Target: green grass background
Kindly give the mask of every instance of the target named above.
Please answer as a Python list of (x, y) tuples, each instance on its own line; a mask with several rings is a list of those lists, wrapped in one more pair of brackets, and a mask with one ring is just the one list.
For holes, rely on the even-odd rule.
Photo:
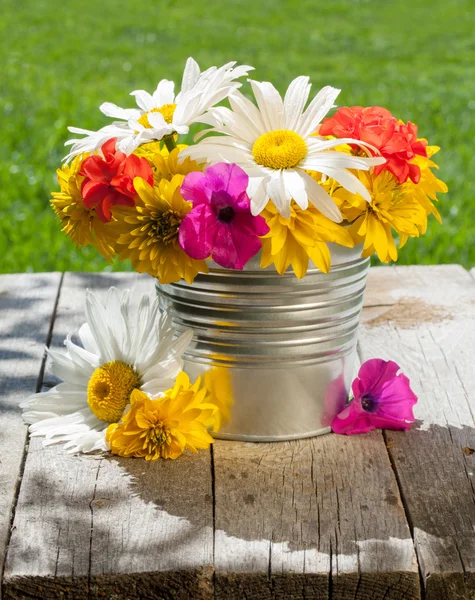
[(107, 123), (97, 108), (105, 100), (124, 106), (134, 106), (129, 92), (137, 88), (153, 91), (160, 78), (180, 79), (186, 57), (194, 56), (203, 68), (233, 60), (256, 66), (255, 79), (272, 80), (281, 91), (299, 74), (310, 74), (315, 89), (328, 84), (342, 88), (339, 104), (385, 105), (398, 117), (418, 123), (420, 134), (443, 149), (437, 156), (441, 177), (449, 185), (449, 194), (441, 196), (439, 207), (445, 223), (441, 227), (433, 218), (426, 237), (410, 240), (400, 255), (400, 263), (461, 263), (466, 266), (475, 266), (475, 201), (473, 190), (475, 115), (473, 0), (289, 0), (172, 1), (112, 0), (49, 0), (0, 0), (0, 117), (0, 272), (125, 269), (127, 264), (108, 265), (92, 248), (77, 250), (63, 234), (49, 206), (50, 191), (56, 188), (55, 171), (65, 153), (63, 143), (68, 137), (67, 124), (95, 129)]

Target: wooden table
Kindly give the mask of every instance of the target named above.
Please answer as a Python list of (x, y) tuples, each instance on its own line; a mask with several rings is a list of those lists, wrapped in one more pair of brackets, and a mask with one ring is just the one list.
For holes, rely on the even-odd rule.
[(152, 598), (279, 599), (474, 599), (475, 591), (475, 279), (460, 266), (371, 268), (360, 336), (359, 358), (380, 357), (397, 361), (410, 378), (419, 399), (415, 416), (423, 421), (409, 433), (376, 431), (355, 437), (329, 435), (308, 440), (267, 444), (216, 442), (210, 452), (184, 456), (176, 461), (145, 461), (104, 456), (70, 456), (59, 447), (43, 448), (39, 439), (29, 441), (17, 404), (30, 393), (55, 384), (44, 361), (44, 346), (61, 347), (66, 334), (83, 323), (85, 289), (104, 290), (112, 285), (152, 291), (152, 280), (135, 274), (25, 274), (0, 276), (0, 421), (0, 562), (3, 566), (3, 598), (118, 599)]

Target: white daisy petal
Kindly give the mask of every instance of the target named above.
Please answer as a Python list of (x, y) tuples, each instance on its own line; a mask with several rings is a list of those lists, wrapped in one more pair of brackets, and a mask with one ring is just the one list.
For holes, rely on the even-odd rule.
[(93, 354), (99, 354), (99, 350), (96, 343), (94, 338), (90, 330), (88, 323), (84, 323), (79, 329), (78, 334), (80, 340), (86, 350)]
[(182, 80), (181, 91), (180, 93), (185, 93), (194, 87), (200, 75), (200, 71), (198, 63), (190, 56), (187, 60), (184, 71)]
[(333, 168), (344, 168), (364, 170), (368, 170), (373, 166), (385, 163), (385, 159), (383, 157), (383, 163), (380, 161), (381, 157), (368, 158), (364, 157), (358, 157), (342, 152), (327, 151), (329, 152), (323, 152), (310, 156), (301, 163), (300, 167), (309, 170), (320, 171), (326, 167)]
[(152, 96), (153, 102), (154, 107), (160, 107), (169, 104), (173, 104), (175, 100), (174, 87), (175, 85), (173, 81), (165, 80), (161, 80), (158, 84), (156, 89)]
[(229, 102), (234, 112), (239, 114), (247, 120), (251, 129), (256, 136), (256, 138), (265, 133), (266, 129), (261, 114), (256, 106), (239, 91), (236, 91), (229, 96)]
[(273, 85), (269, 82), (258, 82), (250, 79), (250, 83), (252, 88), (263, 119), (264, 124), (268, 131), (283, 129), (285, 128), (285, 119), (284, 104), (279, 93)]
[[(250, 188), (248, 186), (248, 194), (251, 198), (251, 213), (255, 216), (261, 213), (265, 207), (269, 199), (267, 192), (267, 184), (269, 180), (269, 176), (261, 179), (256, 191), (252, 195), (249, 191)], [(250, 180), (250, 185), (252, 185), (251, 182)]]
[(281, 215), (285, 218), (290, 218), (290, 203), (291, 197), (289, 192), (286, 188), (284, 178), (282, 171), (277, 171), (269, 180), (266, 187), (267, 194), (274, 204)]
[(305, 211), (308, 207), (308, 197), (304, 180), (302, 178), (298, 172), (293, 170), (283, 171), (283, 175), (285, 186), (289, 193), (291, 198), (293, 198), (298, 205)]
[(286, 120), (285, 129), (295, 130), (298, 122), (304, 110), (310, 92), (311, 86), (309, 83), (309, 77), (305, 76), (300, 76), (292, 81), (285, 95), (284, 101), (285, 119)]
[(327, 86), (319, 91), (306, 110), (303, 114), (295, 130), (304, 138), (311, 134), (315, 130), (317, 126), (333, 106), (335, 101), (341, 90), (328, 86)]
[(133, 118), (135, 119), (141, 116), (141, 111), (137, 109), (124, 109), (114, 104), (109, 102), (104, 102), (100, 107), (100, 111), (106, 116), (126, 120)]
[[(367, 156), (371, 157), (372, 156), (369, 150), (372, 150), (375, 154), (379, 155), (379, 150), (372, 145), (362, 141), (349, 138), (340, 138), (328, 140), (312, 136), (312, 138), (308, 139), (307, 144), (309, 151), (309, 155), (313, 154), (313, 153), (334, 148), (346, 144), (357, 145), (367, 153)], [(378, 156), (377, 158), (382, 158)]]
[(354, 174), (347, 170), (327, 167), (323, 170), (324, 174), (333, 179), (353, 194), (360, 194), (366, 201), (371, 202), (371, 197), (369, 191), (364, 185)]
[(131, 91), (130, 95), (134, 96), (137, 104), (142, 111), (149, 111), (153, 109), (155, 105), (153, 98), (149, 93), (143, 90), (136, 90), (132, 92)]
[(304, 179), (308, 196), (308, 200), (319, 210), (330, 219), (335, 222), (342, 222), (342, 216), (338, 208), (333, 200), (325, 190), (309, 175), (305, 171), (301, 170), (299, 175)]

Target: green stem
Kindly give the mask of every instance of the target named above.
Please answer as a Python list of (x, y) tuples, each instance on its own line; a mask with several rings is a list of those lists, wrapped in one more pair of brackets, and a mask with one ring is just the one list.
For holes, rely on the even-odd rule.
[(173, 134), (163, 138), (163, 140), (169, 152), (172, 152), (177, 146), (175, 142), (174, 136)]

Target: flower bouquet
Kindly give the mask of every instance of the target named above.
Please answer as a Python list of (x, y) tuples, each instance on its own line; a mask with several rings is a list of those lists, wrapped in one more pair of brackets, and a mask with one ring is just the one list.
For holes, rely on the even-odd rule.
[[(229, 416), (221, 419), (215, 435), (236, 439), (269, 440), (309, 436), (327, 431), (334, 416), (343, 408), (353, 373), (357, 329), (370, 255), (375, 254), (383, 262), (395, 261), (408, 238), (425, 233), (429, 214), (441, 219), (434, 202), (448, 188), (435, 175), (432, 157), (439, 149), (418, 136), (418, 126), (395, 117), (382, 107), (342, 107), (329, 116), (340, 90), (326, 86), (310, 99), (311, 85), (307, 76), (296, 77), (282, 97), (271, 83), (249, 80), (255, 103), (240, 92), (241, 81), (253, 68), (232, 63), (202, 71), (191, 57), (186, 64), (179, 94), (171, 81), (161, 80), (152, 95), (142, 90), (132, 92), (138, 107), (125, 109), (107, 102), (99, 108), (114, 121), (97, 131), (69, 128), (84, 137), (69, 140), (70, 151), (58, 172), (59, 190), (50, 201), (64, 231), (77, 246), (93, 245), (107, 259), (129, 260), (136, 271), (155, 277), (163, 306), (169, 307), (178, 335), (190, 327), (194, 332), (193, 341), (185, 352), (184, 368), (191, 377), (207, 376), (223, 407), (234, 403)], [(188, 147), (181, 138), (196, 124), (205, 124)]]

